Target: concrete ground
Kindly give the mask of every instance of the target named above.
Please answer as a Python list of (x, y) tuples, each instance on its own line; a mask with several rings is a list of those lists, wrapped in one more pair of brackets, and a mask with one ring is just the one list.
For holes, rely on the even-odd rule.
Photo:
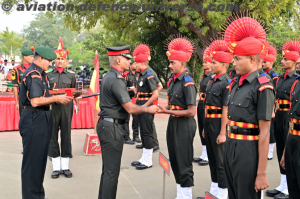
[[(85, 156), (83, 152), (83, 146), (86, 132), (93, 132), (93, 130), (86, 129), (84, 130), (72, 130), (72, 139), (73, 157), (70, 161), (70, 168), (73, 173), (73, 178), (66, 178), (62, 175), (57, 179), (51, 179), (52, 167), (51, 161), (48, 160), (45, 177), (44, 184), (47, 199), (97, 199), (101, 172), (102, 170), (102, 160), (101, 155), (93, 156)], [(122, 161), (122, 169), (120, 173), (117, 196), (118, 199), (155, 199), (163, 197), (163, 171), (158, 162), (158, 152), (153, 153), (153, 167), (149, 169), (141, 171), (137, 170), (130, 165), (132, 161), (137, 160), (141, 157), (142, 149), (136, 149), (134, 145), (124, 145)], [(22, 155), (21, 156), (22, 145), (21, 138), (18, 131), (12, 132), (0, 132), (0, 174), (1, 178), (0, 183), (0, 198), (11, 199), (21, 199), (21, 169)], [(200, 196), (204, 196), (204, 192), (209, 190), (211, 184), (209, 166), (200, 166), (194, 163), (194, 177), (193, 198)], [(168, 119), (167, 117), (156, 117), (155, 122), (160, 144), (160, 150), (167, 158), (168, 156), (166, 141), (166, 130)], [(268, 162), (267, 173), (271, 189), (278, 187), (280, 180), (280, 175), (276, 155), (274, 159)], [(166, 179), (166, 199), (172, 199), (176, 198), (176, 184), (172, 172)], [(197, 131), (194, 141), (194, 156), (200, 156), (202, 149), (198, 132)]]

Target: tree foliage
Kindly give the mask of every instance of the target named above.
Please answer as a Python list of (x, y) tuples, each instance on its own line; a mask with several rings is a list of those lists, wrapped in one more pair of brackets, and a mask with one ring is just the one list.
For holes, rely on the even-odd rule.
[(14, 57), (20, 52), (19, 49), (22, 45), (22, 43), (25, 39), (21, 37), (16, 33), (13, 31), (9, 31), (8, 27), (6, 27), (6, 31), (5, 29), (1, 34), (1, 41), (2, 39), (1, 49), (2, 53), (3, 53), (9, 56), (11, 60), (16, 58)]

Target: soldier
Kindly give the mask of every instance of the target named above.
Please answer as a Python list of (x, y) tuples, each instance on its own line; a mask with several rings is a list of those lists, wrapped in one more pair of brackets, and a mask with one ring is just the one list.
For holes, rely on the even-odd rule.
[[(152, 126), (153, 124), (153, 137), (154, 145), (153, 152), (158, 151), (159, 149), (159, 144), (157, 136), (156, 129), (154, 121), (153, 120)], [(157, 86), (157, 91), (159, 92), (162, 88), (163, 90), (163, 87), (155, 71), (149, 66), (148, 67), (150, 71), (151, 71), (154, 76), (155, 81)], [(141, 149), (143, 149), (144, 148), (142, 144), (140, 145), (136, 145), (136, 148)], [(142, 138), (142, 135), (141, 136)]]
[[(225, 145), (226, 137), (227, 114), (228, 110), (227, 103), (228, 105), (228, 90), (231, 79), (227, 76), (226, 72), (229, 66), (233, 59), (233, 55), (228, 49), (224, 40), (216, 40), (209, 47), (211, 52), (212, 60), (212, 72), (217, 75), (208, 82), (206, 91), (205, 106), (204, 131), (204, 135), (206, 142), (212, 183), (211, 186), (210, 193), (216, 197), (220, 199), (227, 199), (228, 195), (228, 192), (223, 163), (223, 157)], [(205, 199), (201, 197), (197, 199)]]
[[(274, 88), (278, 77), (277, 73), (275, 71), (272, 67), (274, 62), (276, 59), (277, 50), (272, 46), (270, 44), (268, 47), (268, 53), (263, 62), (263, 68), (266, 73), (270, 76), (273, 82)], [(271, 121), (270, 136), (270, 142), (269, 147), (268, 160), (274, 159), (273, 158), (273, 151), (275, 144), (274, 127), (274, 118), (273, 116)]]
[(120, 170), (121, 158), (124, 144), (125, 124), (128, 117), (128, 113), (135, 114), (139, 114), (147, 112), (153, 114), (158, 111), (158, 106), (137, 106), (132, 103), (128, 93), (125, 80), (122, 75), (123, 71), (128, 70), (129, 68), (131, 56), (129, 55), (130, 47), (128, 44), (127, 46), (115, 47), (107, 47), (111, 69), (102, 81), (100, 87), (100, 112), (99, 114), (100, 118), (97, 125), (97, 133), (100, 141), (102, 152), (102, 172), (98, 199), (116, 199), (116, 194), (119, 174)]
[(210, 54), (210, 49), (206, 48), (203, 55), (203, 67), (204, 73), (201, 78), (199, 86), (199, 94), (200, 98), (198, 103), (197, 112), (198, 126), (199, 134), (202, 146), (202, 154), (199, 158), (195, 157), (194, 156), (193, 161), (198, 163), (199, 165), (203, 166), (208, 165), (208, 159), (207, 154), (206, 143), (205, 138), (201, 135), (203, 135), (203, 122), (205, 113), (204, 112), (204, 102), (206, 94), (206, 90), (207, 84), (210, 79), (214, 77), (214, 75), (212, 71), (211, 70), (212, 60)]
[(238, 77), (232, 80), (229, 89), (228, 114), (228, 139), (226, 143), (224, 154), (224, 165), (225, 173), (228, 185), (229, 199), (260, 199), (262, 190), (269, 186), (268, 180), (266, 174), (270, 124), (274, 102), (274, 88), (267, 77), (259, 75), (257, 68), (259, 63), (259, 53), (263, 51), (265, 46), (266, 34), (262, 26), (256, 20), (249, 17), (241, 17), (230, 23), (225, 32), (224, 39), (229, 43), (228, 48), (234, 53), (234, 66)]
[(19, 110), (20, 117), (21, 117), (23, 109), (23, 107), (21, 103), (20, 104), (19, 93), (19, 88), (16, 86), (19, 86), (21, 83), (23, 78), (23, 74), (25, 71), (29, 66), (32, 63), (34, 54), (34, 47), (31, 47), (31, 49), (22, 51), (23, 60), (21, 65), (19, 65), (13, 68), (12, 73), (12, 79), (11, 81), (14, 86), (15, 84), (15, 87), (13, 87), (13, 92), (16, 105), (16, 109)]
[[(60, 174), (64, 174), (68, 178), (72, 177), (72, 173), (69, 168), (69, 158), (71, 155), (71, 125), (73, 113), (73, 101), (66, 105), (56, 104), (52, 104), (52, 112), (53, 122), (52, 135), (49, 148), (49, 155), (52, 159), (53, 171), (51, 177), (54, 178), (58, 178)], [(50, 89), (69, 88), (76, 88), (76, 76), (74, 72), (65, 68), (67, 56), (70, 50), (64, 50), (63, 42), (60, 37), (58, 48), (54, 52), (58, 56), (55, 60), (56, 69), (50, 69), (46, 72), (50, 85)], [(59, 147), (58, 138), (58, 133), (60, 129), (61, 145)], [(77, 112), (79, 111), (79, 104), (76, 98)]]
[(22, 165), (22, 170), (21, 174), (22, 178), (22, 199), (45, 198), (45, 193), (43, 185), (44, 176), (46, 167), (48, 150), (52, 131), (52, 118), (51, 103), (55, 103), (66, 104), (72, 101), (72, 98), (62, 95), (50, 97), (48, 89), (47, 79), (45, 71), (47, 71), (51, 61), (56, 58), (56, 54), (47, 47), (40, 46), (35, 49), (35, 56), (33, 62), (23, 74), (23, 81), (21, 82), (20, 93), (20, 99), (24, 109), (19, 123), (20, 131), (23, 141), (23, 147), (24, 151)]
[[(136, 71), (136, 64), (133, 58), (131, 58), (131, 60), (130, 69), (123, 74), (127, 75), (125, 77), (126, 82), (127, 80), (127, 85), (128, 91), (130, 98), (135, 97), (138, 74)], [(130, 116), (127, 123), (126, 124), (126, 132), (124, 140), (125, 145), (126, 144), (133, 144), (136, 142), (140, 143), (141, 141), (139, 137), (139, 132), (138, 115), (134, 115), (133, 113), (132, 118), (132, 124), (133, 138), (134, 139), (130, 140), (129, 134), (129, 122)]]
[[(140, 72), (139, 78), (137, 84), (137, 104), (147, 107), (153, 103), (153, 100), (157, 100), (158, 96), (157, 86), (153, 72), (148, 67), (149, 60), (151, 59), (150, 54), (150, 48), (144, 44), (140, 44), (134, 49), (133, 54), (134, 59), (137, 64), (137, 68)], [(152, 158), (153, 150), (154, 146), (153, 133), (155, 126), (153, 126), (154, 114), (146, 113), (139, 115), (139, 122), (141, 134), (142, 143), (143, 147), (143, 153), (141, 158), (137, 161), (132, 162), (131, 165), (136, 167), (137, 170), (143, 170), (152, 167)]]
[(185, 38), (175, 38), (169, 44), (167, 54), (170, 63), (169, 67), (173, 76), (171, 79), (168, 90), (168, 105), (164, 107), (159, 106), (161, 110), (160, 112), (170, 114), (167, 130), (167, 141), (168, 149), (172, 171), (173, 171), (177, 185), (177, 199), (185, 198), (188, 199), (192, 199), (192, 186), (194, 186), (192, 163), (193, 161), (193, 142), (196, 130), (196, 122), (194, 118), (196, 111), (196, 97), (197, 89), (194, 81), (190, 75), (186, 70), (186, 65), (190, 58), (193, 52), (193, 47), (190, 41)]
[[(290, 122), (289, 127), (290, 127), (286, 143), (285, 150), (282, 156), (281, 162), (280, 163), (282, 167), (286, 170), (286, 174), (289, 194), (289, 199), (298, 199), (300, 195), (300, 168), (299, 164), (300, 160), (299, 153), (300, 141), (299, 137), (300, 133), (300, 115), (299, 106), (300, 90), (299, 92), (300, 87), (298, 83), (299, 81), (299, 77), (298, 75), (291, 88), (290, 95), (291, 99), (291, 108), (289, 112)], [(295, 61), (290, 60), (285, 62), (285, 65), (295, 65)], [(294, 50), (300, 52), (300, 43)], [(296, 57), (298, 55), (295, 55), (295, 59)], [(292, 41), (295, 42), (297, 41)]]
[(280, 169), (281, 177), (281, 181), (279, 186), (273, 190), (269, 190), (265, 193), (270, 197), (274, 197), (277, 199), (285, 199), (289, 198), (288, 186), (286, 178), (286, 171), (280, 165), (280, 161), (282, 157), (289, 129), (289, 122), (290, 100), (290, 94), (291, 88), (294, 82), (297, 75), (295, 71), (296, 62), (299, 58), (299, 53), (300, 45), (298, 41), (288, 41), (283, 45), (282, 50), (283, 58), (281, 62), (282, 63), (282, 67), (285, 71), (284, 75), (277, 76), (276, 85), (276, 110), (274, 122), (274, 131), (276, 142), (277, 155)]

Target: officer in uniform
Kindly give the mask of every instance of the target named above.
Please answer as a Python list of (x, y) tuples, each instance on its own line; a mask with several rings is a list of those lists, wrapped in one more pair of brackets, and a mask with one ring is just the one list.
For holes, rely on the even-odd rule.
[[(274, 88), (278, 77), (277, 73), (275, 71), (272, 67), (274, 62), (276, 59), (277, 50), (272, 46), (270, 44), (268, 48), (268, 53), (263, 62), (263, 68), (266, 73), (270, 76), (273, 82)], [(274, 120), (273, 116), (271, 121), (270, 136), (270, 142), (269, 147), (268, 160), (274, 159), (273, 158), (273, 151), (275, 144), (274, 127)]]
[(100, 118), (97, 125), (97, 133), (100, 141), (102, 152), (102, 173), (100, 183), (99, 194), (98, 199), (116, 199), (116, 194), (119, 174), (124, 141), (124, 135), (126, 131), (125, 123), (128, 118), (128, 113), (135, 114), (139, 114), (147, 112), (152, 114), (157, 113), (158, 109), (157, 105), (148, 107), (135, 105), (132, 103), (127, 91), (126, 82), (122, 75), (124, 71), (129, 69), (131, 55), (129, 55), (130, 47), (128, 44), (127, 46), (115, 47), (107, 47), (111, 69), (102, 81), (100, 87), (100, 108), (101, 110), (99, 114)]
[[(51, 177), (54, 178), (58, 178), (60, 174), (64, 174), (68, 178), (72, 177), (72, 173), (69, 168), (69, 158), (71, 155), (71, 125), (73, 113), (73, 101), (66, 105), (56, 104), (52, 104), (52, 110), (53, 122), (52, 135), (49, 148), (49, 155), (52, 159), (53, 171)], [(56, 68), (50, 69), (46, 72), (49, 82), (51, 90), (55, 89), (64, 88), (76, 88), (76, 76), (74, 72), (65, 68), (67, 56), (70, 50), (64, 50), (62, 38), (61, 40), (60, 38), (58, 48), (54, 52), (58, 56), (55, 60), (55, 64)], [(59, 147), (58, 138), (58, 133), (60, 129), (61, 145)], [(78, 99), (76, 99), (77, 109), (79, 106)]]
[(206, 94), (206, 90), (207, 84), (210, 79), (214, 77), (214, 76), (211, 70), (212, 61), (209, 48), (208, 48), (204, 51), (203, 58), (203, 67), (204, 73), (201, 78), (199, 86), (199, 94), (200, 98), (198, 103), (197, 112), (198, 126), (199, 134), (202, 146), (202, 154), (199, 158), (194, 156), (193, 161), (196, 162), (202, 166), (208, 165), (208, 159), (207, 154), (206, 143), (205, 139), (202, 135), (203, 129), (203, 122), (205, 113), (204, 112), (204, 102)]
[[(291, 100), (291, 108), (289, 112), (290, 122), (289, 128), (290, 127), (286, 143), (285, 150), (283, 154), (282, 159), (280, 163), (282, 167), (286, 170), (286, 174), (289, 194), (289, 199), (298, 199), (300, 195), (300, 164), (299, 166), (300, 158), (300, 153), (299, 155), (300, 147), (300, 111), (299, 103), (300, 95), (299, 76), (298, 76), (293, 84), (290, 92)], [(290, 61), (284, 63), (287, 65), (295, 65), (295, 62)]]
[(168, 105), (164, 107), (159, 106), (161, 110), (160, 112), (170, 114), (167, 129), (167, 143), (169, 156), (172, 170), (174, 174), (177, 185), (177, 199), (185, 198), (186, 199), (192, 199), (192, 187), (194, 184), (192, 164), (193, 160), (193, 142), (196, 130), (196, 122), (194, 118), (196, 111), (196, 100), (197, 88), (194, 81), (190, 75), (186, 70), (186, 65), (190, 58), (193, 52), (193, 47), (190, 41), (185, 38), (175, 38), (169, 44), (167, 54), (170, 63), (169, 67), (173, 76), (170, 82), (168, 90)]
[[(134, 97), (136, 92), (135, 91), (137, 83), (138, 74), (136, 70), (136, 64), (133, 58), (131, 58), (131, 60), (130, 69), (123, 74), (127, 75), (125, 77), (126, 82), (127, 80), (127, 86), (129, 95), (131, 99)], [(139, 137), (139, 132), (138, 115), (132, 115), (133, 121), (132, 119), (132, 124), (133, 138), (131, 141), (129, 136), (130, 132), (129, 127), (129, 122), (130, 116), (127, 123), (126, 124), (126, 132), (124, 140), (124, 143), (129, 144), (133, 144), (136, 142), (140, 143), (141, 141)]]
[(269, 186), (268, 180), (266, 174), (270, 124), (274, 103), (274, 88), (268, 77), (259, 75), (257, 68), (259, 61), (259, 53), (263, 51), (265, 46), (264, 44), (266, 37), (264, 29), (256, 20), (249, 17), (241, 17), (230, 23), (224, 34), (225, 41), (229, 43), (228, 48), (234, 53), (234, 66), (237, 73), (238, 77), (233, 79), (229, 87), (228, 116), (229, 120), (228, 125), (228, 140), (227, 138), (224, 154), (224, 165), (225, 173), (228, 185), (229, 199), (260, 199), (262, 190)]
[[(204, 131), (207, 148), (212, 183), (210, 189), (210, 193), (219, 199), (227, 199), (228, 196), (228, 192), (223, 163), (223, 157), (225, 145), (226, 137), (226, 132), (227, 118), (228, 106), (227, 108), (228, 100), (228, 94), (229, 84), (231, 80), (227, 75), (226, 71), (233, 59), (233, 55), (228, 49), (224, 40), (215, 40), (209, 47), (211, 52), (212, 58), (212, 72), (216, 74), (214, 78), (209, 81), (207, 85), (205, 103)], [(197, 199), (203, 199), (202, 197)]]
[(48, 68), (52, 60), (56, 59), (56, 54), (51, 49), (41, 46), (35, 49), (35, 56), (33, 62), (24, 73), (20, 89), (20, 99), (24, 109), (19, 123), (20, 131), (23, 141), (23, 146), (24, 152), (23, 156), (21, 176), (22, 176), (22, 199), (36, 199), (45, 198), (45, 193), (43, 185), (44, 176), (46, 167), (48, 150), (52, 131), (52, 118), (51, 103), (67, 104), (73, 99), (64, 95), (50, 97), (48, 89), (47, 77), (45, 72)]
[[(296, 41), (287, 41), (283, 46), (282, 50), (283, 58), (281, 62), (282, 63), (282, 67), (285, 71), (284, 75), (278, 76), (276, 83), (276, 110), (274, 122), (274, 131), (275, 135), (278, 160), (279, 163), (282, 157), (289, 129), (289, 122), (290, 100), (290, 94), (291, 88), (297, 76), (295, 69), (296, 62), (299, 58), (299, 52), (294, 49), (300, 49), (300, 44)], [(271, 197), (275, 197), (277, 199), (287, 199), (289, 194), (288, 190), (288, 186), (286, 178), (286, 171), (279, 165), (280, 169), (281, 177), (281, 181), (279, 186), (273, 190), (266, 191), (266, 194)]]
[[(137, 85), (137, 104), (147, 107), (153, 103), (153, 100), (156, 100), (158, 97), (157, 85), (154, 78), (155, 78), (153, 73), (148, 67), (148, 61), (151, 59), (150, 54), (150, 48), (144, 44), (140, 44), (134, 49), (133, 53), (133, 57), (137, 64), (137, 69), (140, 70), (140, 73)], [(139, 122), (141, 134), (142, 143), (143, 147), (143, 153), (141, 158), (137, 161), (132, 162), (131, 165), (136, 167), (137, 170), (143, 170), (152, 167), (152, 157), (154, 145), (153, 137), (153, 133), (155, 126), (153, 126), (154, 114), (146, 113), (139, 115)]]
[(19, 93), (19, 89), (17, 86), (19, 86), (21, 83), (23, 78), (23, 74), (25, 71), (29, 66), (32, 63), (34, 54), (34, 47), (31, 47), (30, 51), (29, 49), (22, 51), (23, 60), (21, 65), (19, 65), (13, 68), (12, 73), (12, 78), (11, 83), (16, 86), (14, 88), (13, 86), (13, 92), (16, 105), (16, 109), (19, 110), (20, 117), (21, 117), (23, 109), (23, 107), (21, 103), (20, 104)]

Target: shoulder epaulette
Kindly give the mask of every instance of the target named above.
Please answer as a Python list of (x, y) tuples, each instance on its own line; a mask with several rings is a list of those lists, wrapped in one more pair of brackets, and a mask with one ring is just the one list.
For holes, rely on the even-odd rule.
[(194, 82), (187, 82), (184, 86), (186, 87), (190, 85), (194, 85)]
[(168, 81), (168, 88), (170, 84), (170, 82), (171, 82), (174, 75), (170, 76), (170, 77)]
[(229, 93), (231, 93), (232, 87), (235, 82), (236, 82), (237, 78), (238, 77), (234, 77), (231, 81), (229, 87)]
[(187, 82), (191, 81), (191, 80), (190, 76), (188, 76), (184, 78), (185, 82)]
[(265, 72), (260, 75), (265, 76), (266, 76), (266, 73)]
[(12, 68), (15, 69), (20, 69), (21, 71), (22, 67), (23, 66), (19, 65), (15, 67)]
[(152, 72), (148, 72), (147, 74), (148, 76), (152, 75)]
[(295, 81), (300, 78), (300, 75), (298, 75), (295, 79)]
[(272, 72), (272, 77), (278, 76), (276, 72), (274, 72), (273, 74)]
[(25, 75), (27, 76), (23, 78), (23, 81), (26, 87), (26, 77), (28, 77), (30, 75), (32, 79), (37, 78), (42, 80), (42, 77), (40, 72), (36, 70), (33, 70), (29, 72)]
[(228, 83), (231, 83), (232, 79), (228, 79)]
[(264, 85), (262, 86), (257, 90), (262, 91), (266, 89), (272, 89), (273, 91), (274, 87), (271, 85)]
[[(45, 72), (47, 73), (53, 72), (53, 69), (50, 69)], [(68, 70), (67, 69), (67, 71), (68, 71)]]
[[(75, 74), (75, 72), (69, 69), (67, 69), (67, 72), (74, 74)], [(53, 70), (53, 69), (52, 68), (52, 70)]]
[(258, 80), (260, 84), (262, 84), (270, 82), (270, 78), (269, 80), (266, 76), (261, 76), (263, 77), (259, 77)]

